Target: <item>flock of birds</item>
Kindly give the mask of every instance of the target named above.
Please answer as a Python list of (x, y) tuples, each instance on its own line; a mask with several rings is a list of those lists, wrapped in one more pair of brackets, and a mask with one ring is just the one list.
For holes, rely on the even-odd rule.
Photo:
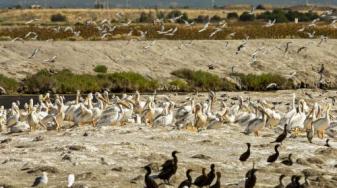
[[(136, 36), (137, 40), (147, 40), (148, 31), (136, 30), (135, 32), (132, 26), (132, 20), (128, 19), (123, 13), (116, 13), (115, 20), (117, 20), (117, 24), (112, 24), (110, 19), (106, 19), (99, 21), (88, 20), (84, 21), (84, 25), (96, 28), (96, 29), (100, 36), (101, 41), (113, 36), (116, 29), (120, 27), (129, 28), (129, 30), (126, 34), (126, 36), (131, 38), (128, 43), (129, 44)], [(177, 26), (172, 26), (172, 24), (179, 22), (183, 22), (186, 27), (192, 27), (196, 24), (183, 19), (183, 15), (181, 15), (167, 19), (154, 19), (152, 24), (160, 25), (160, 30), (156, 31), (157, 34), (164, 36), (175, 36), (178, 30)], [(337, 29), (336, 22), (337, 24), (337, 17), (333, 15), (333, 11), (326, 11), (318, 18), (309, 23), (298, 30), (299, 33), (303, 33), (311, 39), (317, 38), (314, 28), (317, 27), (317, 23), (321, 21), (322, 18), (330, 17), (331, 23), (327, 26)], [(217, 23), (212, 23), (209, 19), (201, 29), (196, 32), (201, 33), (212, 30), (209, 35), (210, 39), (224, 31), (230, 27), (225, 20), (220, 21)], [(81, 37), (81, 31), (77, 31), (75, 27), (69, 26), (57, 26), (51, 30), (56, 33), (70, 33), (77, 37)], [(20, 41), (24, 42), (26, 40), (39, 40), (39, 36), (35, 31), (30, 31), (23, 37), (16, 37), (10, 41)], [(257, 63), (257, 59), (260, 54), (266, 54), (273, 49), (266, 49), (262, 47), (257, 49), (251, 53), (251, 64)], [(239, 54), (247, 45), (249, 38), (248, 34), (246, 37), (236, 48), (235, 54)], [(276, 19), (267, 21), (264, 27), (268, 28), (272, 27), (276, 24), (277, 20)], [(327, 42), (328, 37), (322, 35), (318, 37), (320, 40), (317, 44), (317, 46), (321, 46), (323, 42)], [(156, 41), (154, 40), (144, 46), (142, 50), (146, 51), (155, 45)], [(289, 53), (289, 45), (292, 43), (287, 43), (285, 50), (282, 46), (275, 47), (285, 52), (283, 53), (285, 54)], [(41, 49), (39, 48), (35, 48), (29, 58), (30, 59), (34, 58)], [(54, 63), (58, 56), (53, 56), (43, 61), (49, 63)], [(309, 45), (305, 45), (300, 47), (296, 50), (299, 55), (303, 50), (307, 49)], [(236, 36), (237, 32), (232, 32), (226, 37), (230, 39)], [(31, 25), (40, 19), (33, 19), (25, 23)], [(180, 49), (184, 46), (187, 47), (191, 45), (182, 43), (181, 41), (181, 45), (177, 48)], [(165, 26), (167, 20), (170, 24), (168, 30)], [(227, 40), (224, 47), (227, 48), (229, 43)], [(82, 18), (78, 18), (78, 21), (81, 22)], [(46, 41), (53, 41), (53, 39), (49, 39)], [(250, 13), (254, 15), (254, 10)]]
[[(279, 126), (284, 127), (282, 132), (273, 143), (278, 143), (275, 147), (275, 153), (268, 157), (267, 162), (272, 163), (278, 159), (279, 155), (278, 148), (291, 132), (291, 137), (298, 137), (302, 132), (306, 134), (310, 144), (316, 134), (318, 138), (323, 139), (327, 130), (335, 128), (336, 122), (331, 121), (331, 104), (327, 103), (324, 111), (319, 103), (314, 103), (311, 108), (303, 99), (297, 99), (293, 93), (293, 99), (287, 112), (276, 111), (277, 103), (270, 104), (264, 100), (251, 101), (248, 97), (245, 101), (241, 96), (235, 99), (238, 103), (232, 102), (230, 106), (225, 103), (231, 99), (227, 95), (223, 94), (219, 100), (215, 92), (210, 91), (206, 100), (196, 103), (193, 95), (178, 105), (171, 99), (171, 95), (156, 96), (156, 94), (146, 97), (142, 100), (139, 91), (132, 95), (123, 94), (121, 98), (117, 96), (110, 96), (108, 92), (91, 94), (82, 99), (79, 90), (75, 100), (66, 102), (64, 96), (56, 95), (53, 103), (49, 93), (44, 96), (40, 95), (37, 104), (31, 98), (28, 104), (24, 104), (24, 109), (19, 108), (20, 102), (13, 102), (10, 110), (0, 106), (0, 127), (2, 132), (16, 133), (34, 131), (38, 129), (57, 130), (65, 129), (65, 122), (71, 122), (72, 127), (77, 126), (91, 125), (95, 127), (125, 125), (129, 123), (137, 125), (145, 125), (151, 128), (162, 126), (182, 130), (197, 132), (207, 129), (213, 129), (226, 124), (239, 124), (242, 128), (242, 133), (246, 135), (253, 134), (258, 137), (263, 129), (274, 128)], [(176, 173), (178, 161), (177, 157), (178, 151), (172, 153), (173, 159), (162, 164), (162, 169), (158, 175), (154, 177), (150, 176), (151, 172), (150, 166), (146, 166), (145, 185), (149, 188), (159, 187), (152, 178), (159, 178), (169, 185), (172, 176)], [(214, 165), (211, 165), (211, 171), (207, 176), (203, 168), (203, 174), (193, 182), (190, 175), (191, 169), (186, 172), (187, 179), (178, 187), (187, 188), (193, 184), (199, 187), (209, 186), (213, 188), (220, 187), (221, 173), (214, 170)], [(255, 172), (258, 170), (253, 167), (246, 175), (246, 187), (254, 187), (256, 180)], [(244, 162), (249, 158), (251, 145), (247, 143), (248, 150), (239, 157), (240, 161)], [(44, 184), (48, 182), (47, 174), (43, 174), (33, 185)], [(291, 185), (299, 184), (300, 176), (293, 176)], [(293, 165), (290, 153), (288, 159), (281, 163), (285, 165)], [(211, 184), (216, 175), (218, 177), (214, 185)], [(220, 103), (220, 108), (216, 110), (216, 103)], [(330, 147), (328, 140), (326, 146)]]

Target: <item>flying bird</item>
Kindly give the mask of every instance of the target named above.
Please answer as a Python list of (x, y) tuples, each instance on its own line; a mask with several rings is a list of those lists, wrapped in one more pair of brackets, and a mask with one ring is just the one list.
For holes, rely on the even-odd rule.
[(51, 58), (43, 61), (45, 62), (54, 63), (56, 60), (57, 56), (54, 56)]
[(32, 55), (27, 58), (30, 59), (31, 59), (35, 57), (36, 55), (40, 50), (40, 48), (35, 48), (37, 49), (34, 49), (32, 54), (30, 54)]
[(275, 25), (276, 21), (276, 19), (272, 20), (274, 21), (269, 20), (267, 24), (266, 23), (265, 27), (271, 27)]
[(203, 28), (198, 31), (200, 33), (206, 31), (209, 26), (209, 22), (210, 24), (209, 20), (204, 26)]

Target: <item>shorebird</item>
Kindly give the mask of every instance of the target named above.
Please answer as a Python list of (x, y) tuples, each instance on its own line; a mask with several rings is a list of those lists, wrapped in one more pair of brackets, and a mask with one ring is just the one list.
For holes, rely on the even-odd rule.
[(47, 185), (48, 183), (48, 176), (47, 178), (48, 173), (47, 172), (43, 172), (43, 175), (36, 178), (32, 186), (33, 187), (35, 187), (43, 185)]
[(51, 58), (43, 61), (45, 62), (54, 63), (56, 60), (57, 56), (54, 56)]
[(35, 57), (36, 55), (40, 50), (40, 48), (35, 48), (37, 49), (34, 49), (32, 53), (28, 58), (29, 59), (31, 59)]
[(208, 21), (204, 26), (203, 28), (198, 31), (200, 33), (206, 31), (209, 26), (210, 22)]

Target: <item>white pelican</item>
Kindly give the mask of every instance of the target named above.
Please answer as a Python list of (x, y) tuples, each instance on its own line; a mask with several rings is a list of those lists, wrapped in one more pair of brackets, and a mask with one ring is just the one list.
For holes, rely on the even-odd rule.
[(321, 118), (318, 119), (312, 122), (312, 125), (317, 134), (320, 139), (323, 139), (325, 130), (328, 128), (329, 128), (330, 124), (330, 116), (331, 104), (329, 104), (326, 111), (325, 117)]
[(173, 112), (174, 104), (172, 103), (165, 103), (165, 106), (163, 111), (162, 114), (158, 115), (154, 120), (154, 125), (157, 126), (167, 126), (173, 124), (173, 120), (174, 120), (173, 116)]
[(261, 112), (262, 116), (260, 119), (260, 117), (256, 117), (255, 119), (250, 120), (244, 132), (245, 134), (249, 134), (254, 132), (255, 134), (255, 136), (259, 136), (259, 131), (264, 127), (265, 127), (268, 114), (265, 113), (264, 109), (260, 106), (257, 107), (260, 112)]

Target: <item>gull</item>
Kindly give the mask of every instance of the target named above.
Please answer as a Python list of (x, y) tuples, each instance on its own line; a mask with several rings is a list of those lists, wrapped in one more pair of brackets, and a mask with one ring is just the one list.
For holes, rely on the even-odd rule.
[(115, 14), (118, 20), (122, 19), (124, 15), (121, 13), (119, 12)]
[(81, 32), (82, 31), (76, 31), (78, 32), (73, 32), (74, 36), (79, 37)]
[(263, 48), (259, 48), (251, 55), (252, 59), (252, 64), (256, 62), (257, 60), (257, 56), (260, 51), (264, 49)]
[(74, 32), (73, 28), (71, 26), (67, 26), (64, 30), (64, 32), (66, 32), (70, 31), (72, 34)]
[(302, 27), (302, 28), (297, 31), (299, 32), (304, 32), (305, 28), (306, 27)]
[(156, 24), (162, 24), (163, 23), (163, 19), (158, 19), (158, 18), (154, 20), (153, 21), (154, 26)]
[(203, 28), (198, 31), (200, 33), (206, 31), (208, 27), (210, 22), (208, 21), (204, 26)]
[(229, 42), (227, 41), (225, 41), (225, 48), (227, 48), (229, 44)]
[(31, 59), (35, 57), (36, 55), (40, 50), (40, 48), (37, 48), (33, 50), (33, 52), (30, 57), (27, 58), (30, 59)]
[(332, 14), (333, 12), (333, 10), (328, 10), (324, 12), (321, 16), (321, 17), (325, 17)]
[(133, 32), (133, 30), (129, 30), (131, 31), (126, 35), (128, 36), (132, 36)]
[(303, 50), (307, 48), (308, 47), (302, 46), (304, 47), (300, 47), (297, 51), (297, 55), (298, 54)]
[(290, 74), (291, 75), (286, 75), (287, 80), (288, 79), (291, 79), (296, 76), (297, 72), (296, 71)]
[(174, 23), (178, 20), (184, 16), (182, 15), (175, 17), (169, 19), (170, 22), (173, 23)]
[(114, 32), (117, 27), (116, 25), (112, 27), (109, 27), (109, 32)]
[(156, 42), (155, 40), (151, 42), (151, 43), (144, 47), (144, 49), (147, 49), (153, 46)]
[(335, 24), (337, 23), (337, 19), (334, 19), (329, 25), (334, 28), (336, 28), (336, 25)]
[(53, 29), (54, 32), (59, 33), (61, 28), (59, 25), (58, 27), (54, 28)]
[(72, 187), (75, 181), (75, 175), (73, 174), (69, 174), (68, 177), (67, 181), (68, 179), (68, 185), (67, 186), (68, 188)]
[(20, 41), (24, 43), (24, 39), (19, 37), (17, 37), (13, 39), (12, 38), (11, 42)]
[(256, 8), (253, 6), (252, 7), (249, 13), (251, 15), (253, 15)]
[(189, 27), (195, 24), (195, 22), (193, 22), (189, 23), (187, 20), (183, 20), (183, 22), (186, 24), (184, 25)]
[(272, 27), (274, 24), (275, 26), (276, 20), (275, 18), (273, 21), (269, 20), (268, 23), (263, 27)]
[(33, 19), (28, 21), (24, 24), (30, 24), (36, 21), (41, 20), (39, 19)]
[(101, 39), (105, 39), (107, 36), (111, 36), (111, 33), (106, 33), (102, 35), (101, 38)]
[(122, 25), (126, 27), (130, 25), (132, 22), (132, 20), (128, 20), (128, 22), (123, 24)]
[(236, 32), (233, 32), (228, 35), (231, 39), (232, 38), (236, 35)]
[(223, 28), (216, 28), (216, 30), (209, 35), (209, 38), (211, 38), (216, 34), (219, 32), (223, 31)]
[(176, 27), (175, 27), (172, 32), (163, 34), (167, 36), (172, 36), (177, 32), (178, 28)]
[(328, 39), (329, 38), (323, 35), (320, 36), (320, 41), (317, 46), (320, 46), (323, 42), (327, 42)]
[(310, 25), (309, 23), (309, 27), (315, 27), (317, 22), (321, 20), (318, 18), (316, 19), (314, 19), (311, 23)]
[(306, 32), (306, 34), (307, 34), (309, 38), (314, 38), (316, 32), (314, 30), (312, 33)]
[(107, 19), (105, 19), (101, 21), (101, 25), (105, 24), (109, 24), (109, 20)]
[(267, 85), (266, 89), (277, 89), (278, 87), (279, 86), (275, 83), (269, 83), (271, 84)]
[(57, 56), (54, 56), (51, 58), (43, 61), (45, 62), (54, 63), (56, 60)]
[(37, 33), (33, 32), (28, 32), (25, 36), (24, 38), (27, 38), (31, 36), (32, 35), (34, 35), (34, 37), (37, 36)]
[(47, 172), (43, 172), (43, 175), (36, 178), (32, 186), (33, 187), (35, 187), (43, 185), (47, 185), (48, 181), (48, 176), (47, 178), (48, 173)]
[(165, 27), (163, 26), (162, 26), (160, 31), (157, 31), (157, 33), (162, 35), (167, 34), (171, 32), (173, 32), (173, 30), (175, 29), (171, 28), (166, 31), (164, 31)]
[(139, 32), (141, 36), (140, 35), (140, 39), (145, 39), (147, 34), (147, 31), (143, 32), (145, 31), (138, 30), (138, 32)]

